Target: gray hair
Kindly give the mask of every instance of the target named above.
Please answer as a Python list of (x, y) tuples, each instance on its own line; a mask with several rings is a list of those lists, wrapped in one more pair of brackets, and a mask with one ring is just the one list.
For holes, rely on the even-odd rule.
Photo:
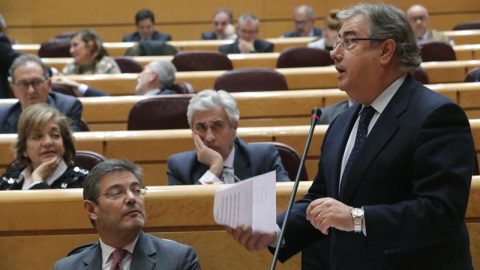
[(4, 18), (0, 13), (0, 32), (3, 32), (5, 27), (5, 22)]
[(244, 23), (248, 22), (252, 22), (255, 23), (257, 30), (259, 26), (259, 21), (257, 17), (252, 14), (248, 13), (245, 13), (240, 16), (238, 20), (238, 26), (240, 26)]
[(369, 27), (367, 31), (367, 35), (372, 38), (385, 39), (393, 39), (396, 43), (396, 48), (395, 55), (403, 71), (408, 72), (421, 64), (420, 50), (417, 44), (416, 38), (409, 23), (403, 11), (392, 5), (379, 3), (377, 4), (360, 4), (345, 10), (342, 10), (337, 16), (340, 20), (345, 21), (356, 16), (363, 16), (369, 21)]
[(306, 13), (308, 18), (311, 19), (315, 19), (314, 12), (313, 8), (307, 5), (302, 5), (294, 8), (294, 15), (300, 13), (304, 12)]
[(216, 10), (214, 14), (214, 18), (217, 14), (223, 13), (227, 14), (229, 18), (231, 24), (233, 24), (233, 16), (232, 12), (228, 9), (224, 8), (220, 8)]
[(115, 172), (120, 172), (125, 171), (130, 172), (135, 175), (135, 176), (141, 185), (143, 178), (143, 176), (141, 168), (133, 162), (127, 160), (113, 159), (109, 159), (111, 160), (106, 160), (99, 163), (90, 171), (84, 183), (83, 192), (83, 196), (84, 200), (89, 200), (98, 203), (98, 199), (100, 190), (100, 186), (99, 182), (102, 177), (110, 173)]
[(26, 54), (28, 55), (23, 55), (15, 59), (11, 66), (9, 70), (10, 77), (10, 81), (11, 83), (15, 83), (15, 79), (14, 74), (15, 70), (21, 66), (25, 65), (28, 62), (33, 62), (37, 64), (42, 68), (44, 75), (44, 76), (47, 81), (50, 77), (50, 73), (49, 69), (38, 56), (30, 54)]
[(175, 74), (177, 71), (174, 65), (169, 61), (161, 60), (151, 62), (148, 66), (149, 67), (147, 68), (156, 73), (160, 84), (165, 88), (169, 88), (173, 86), (175, 79)]
[(187, 117), (190, 128), (193, 128), (193, 117), (197, 111), (207, 111), (212, 110), (219, 106), (223, 107), (226, 113), (228, 118), (231, 125), (238, 122), (240, 116), (236, 100), (227, 92), (223, 90), (216, 91), (212, 90), (203, 90), (195, 95), (190, 99), (189, 104), (187, 111)]

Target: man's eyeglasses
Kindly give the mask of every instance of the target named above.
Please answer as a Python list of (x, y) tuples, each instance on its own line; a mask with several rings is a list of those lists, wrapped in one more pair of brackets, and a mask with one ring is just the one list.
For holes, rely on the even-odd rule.
[(18, 81), (17, 83), (13, 84), (22, 91), (27, 91), (30, 85), (36, 90), (38, 90), (46, 80), (42, 79), (34, 79), (34, 80), (30, 82), (22, 81)]
[(356, 41), (384, 41), (387, 39), (373, 38), (357, 38), (349, 37), (342, 40), (338, 40), (337, 43), (336, 41), (333, 47), (334, 51), (340, 44), (342, 50), (349, 50), (353, 48), (355, 44)]
[(134, 188), (126, 189), (114, 189), (104, 194), (98, 196), (104, 196), (109, 199), (114, 200), (118, 200), (123, 198), (126, 196), (127, 192), (131, 192), (134, 197), (138, 198), (146, 194), (146, 187), (132, 187)]
[(409, 21), (413, 23), (416, 22), (418, 21), (416, 20), (420, 20), (422, 22), (426, 21), (428, 17), (423, 15), (421, 16), (413, 16), (408, 18)]

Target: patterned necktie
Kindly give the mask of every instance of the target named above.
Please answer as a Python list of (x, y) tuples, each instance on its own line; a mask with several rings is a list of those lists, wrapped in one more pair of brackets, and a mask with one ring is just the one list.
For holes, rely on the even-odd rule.
[(229, 184), (234, 183), (236, 182), (238, 178), (234, 175), (233, 170), (234, 169), (226, 166), (223, 167), (222, 176), (222, 180), (225, 184)]
[(110, 270), (123, 270), (123, 266), (122, 266), (121, 262), (125, 256), (128, 252), (127, 250), (122, 249), (118, 249), (113, 252), (113, 260)]
[(370, 106), (365, 106), (360, 113), (360, 117), (357, 131), (354, 145), (344, 169), (341, 180), (339, 192), (339, 198), (342, 199), (347, 178), (350, 168), (361, 150), (363, 146), (367, 136), (368, 132), (368, 127), (373, 116), (375, 112), (374, 108)]

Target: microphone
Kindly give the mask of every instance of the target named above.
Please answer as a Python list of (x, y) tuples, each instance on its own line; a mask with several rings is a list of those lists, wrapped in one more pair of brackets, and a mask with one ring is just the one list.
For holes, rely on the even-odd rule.
[(275, 268), (280, 249), (279, 247), (283, 241), (284, 235), (287, 225), (287, 221), (291, 212), (294, 201), (297, 191), (300, 177), (302, 169), (304, 166), (306, 158), (310, 145), (315, 127), (322, 113), (319, 108), (314, 108), (311, 112), (311, 125), (304, 151), (301, 160), (292, 191), (288, 206), (286, 211), (283, 223), (281, 230), (280, 237), (278, 238), (277, 247), (274, 254), (270, 270), (274, 270)]

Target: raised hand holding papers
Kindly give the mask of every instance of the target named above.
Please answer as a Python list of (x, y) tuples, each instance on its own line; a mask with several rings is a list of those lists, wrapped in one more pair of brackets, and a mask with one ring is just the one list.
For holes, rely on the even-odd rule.
[(274, 232), (276, 228), (276, 172), (272, 171), (265, 174), (253, 177), (246, 180), (217, 189), (215, 193), (213, 215), (217, 224), (224, 225), (232, 228), (245, 227), (251, 227), (254, 232)]

